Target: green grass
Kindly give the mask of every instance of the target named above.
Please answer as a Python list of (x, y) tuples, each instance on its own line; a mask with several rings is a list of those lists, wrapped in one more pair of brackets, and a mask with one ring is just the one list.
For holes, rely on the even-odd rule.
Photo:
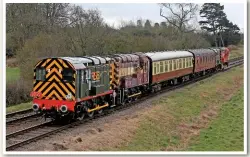
[[(183, 124), (187, 126), (202, 127), (198, 122), (201, 113), (209, 111), (215, 107), (221, 108), (222, 104), (229, 100), (225, 99), (231, 94), (235, 92), (242, 87), (243, 81), (243, 67), (237, 67), (228, 71), (209, 78), (194, 85), (189, 86), (169, 94), (167, 97), (163, 97), (153, 103), (154, 106), (147, 113), (140, 117), (142, 119), (132, 139), (128, 142), (126, 142), (117, 148), (103, 148), (103, 150), (143, 151), (157, 151), (174, 150), (179, 151), (188, 150), (189, 143), (196, 134), (191, 132), (196, 130), (189, 127), (185, 129), (180, 129)], [(242, 132), (242, 128), (234, 123), (232, 125), (236, 132)], [(229, 113), (220, 118), (227, 120), (231, 118)], [(228, 120), (228, 125), (225, 120), (221, 127), (226, 127), (232, 123)], [(235, 110), (235, 115), (243, 114), (241, 110)], [(236, 149), (233, 145), (226, 150), (234, 150)], [(222, 140), (220, 144), (226, 146)], [(219, 141), (211, 143), (216, 145)], [(211, 121), (216, 117), (211, 116)], [(242, 115), (237, 118), (242, 120)], [(242, 138), (236, 142), (242, 142)], [(225, 137), (224, 141), (230, 140)], [(221, 128), (213, 128), (218, 130)], [(217, 135), (221, 137), (221, 134)], [(241, 148), (240, 146), (236, 148)]]
[(6, 81), (14, 81), (18, 79), (19, 79), (20, 75), (20, 69), (18, 68), (13, 68), (7, 67), (6, 70)]
[(16, 105), (10, 106), (6, 108), (6, 112), (9, 113), (17, 111), (31, 108), (32, 106), (31, 102), (27, 102), (29, 103), (24, 103)]
[(223, 105), (219, 114), (219, 117), (214, 121), (213, 122), (208, 129), (203, 129), (201, 132), (199, 137), (193, 139), (193, 143), (197, 143), (191, 146), (190, 146), (189, 150), (194, 151), (242, 151), (244, 148), (244, 134), (243, 130), (244, 126), (244, 95), (243, 88), (241, 88), (241, 90), (228, 102)]
[(244, 47), (242, 46), (240, 46), (235, 49), (231, 50), (231, 52), (229, 58), (230, 59), (239, 57), (244, 55)]

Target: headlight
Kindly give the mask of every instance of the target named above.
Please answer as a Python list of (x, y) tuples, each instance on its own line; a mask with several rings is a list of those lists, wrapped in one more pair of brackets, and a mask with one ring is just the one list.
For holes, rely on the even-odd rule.
[(33, 104), (32, 108), (33, 108), (34, 111), (38, 111), (39, 109), (39, 105), (37, 104)]
[(61, 112), (65, 113), (66, 111), (67, 113), (67, 109), (68, 110), (66, 105), (62, 105), (60, 108)]

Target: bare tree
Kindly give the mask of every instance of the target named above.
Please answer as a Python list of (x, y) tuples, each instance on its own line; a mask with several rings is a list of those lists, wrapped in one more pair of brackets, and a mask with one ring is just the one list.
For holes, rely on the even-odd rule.
[[(177, 28), (179, 31), (183, 32), (187, 32), (194, 31), (194, 29), (191, 29), (187, 30), (188, 26), (188, 22), (195, 18), (196, 17), (196, 13), (198, 10), (198, 5), (193, 3), (161, 3), (160, 6), (161, 6), (160, 11), (160, 16), (164, 17), (170, 25), (171, 25)], [(163, 8), (165, 8), (167, 12), (163, 13)]]

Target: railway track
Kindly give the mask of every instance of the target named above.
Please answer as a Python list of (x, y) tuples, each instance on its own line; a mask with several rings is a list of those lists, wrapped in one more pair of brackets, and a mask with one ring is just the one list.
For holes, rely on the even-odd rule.
[(14, 112), (7, 114), (6, 115), (6, 124), (10, 124), (16, 122), (25, 120), (30, 118), (39, 116), (39, 114), (35, 114), (32, 109), (24, 109), (26, 110), (22, 110), (20, 111)]
[[(139, 104), (153, 97), (173, 90), (178, 89), (183, 87), (194, 83), (205, 79), (220, 72), (215, 73), (206, 75), (202, 77), (197, 78), (179, 85), (174, 86), (163, 89), (160, 91), (156, 93), (152, 93), (150, 94), (150, 98), (146, 95), (143, 97), (134, 102), (127, 104), (123, 106), (119, 106), (106, 111), (91, 118), (86, 118), (81, 121), (76, 121), (69, 124), (64, 125), (60, 126), (53, 125), (52, 121), (48, 122), (47, 122), (25, 129), (6, 135), (6, 150), (8, 151), (13, 150), (20, 147), (24, 145), (43, 138), (59, 132), (64, 130), (70, 128), (78, 126), (82, 124), (86, 124), (89, 122), (93, 122), (94, 119), (98, 119), (104, 116), (110, 115), (117, 112), (114, 111), (116, 111), (123, 110), (135, 105), (135, 104)], [(243, 57), (241, 57), (230, 60), (229, 67), (225, 69), (221, 72), (224, 72), (233, 67), (243, 64), (244, 60)]]

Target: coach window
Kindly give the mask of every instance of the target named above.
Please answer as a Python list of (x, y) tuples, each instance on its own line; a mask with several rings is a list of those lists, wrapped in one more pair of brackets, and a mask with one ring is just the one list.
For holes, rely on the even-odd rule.
[(156, 74), (156, 63), (154, 63), (153, 66), (153, 74)]
[(132, 75), (131, 71), (132, 73), (132, 65), (133, 67), (132, 62), (128, 67), (128, 75)]
[(160, 73), (163, 73), (163, 61), (161, 61), (160, 64)]
[(182, 58), (182, 67), (184, 70), (185, 66), (185, 58)]
[(122, 76), (122, 67), (120, 67), (119, 72), (119, 76)]
[[(192, 67), (192, 58), (189, 58), (189, 67)], [(197, 62), (198, 64), (198, 59)]]
[(179, 69), (179, 60), (177, 58), (175, 61), (175, 70)]
[(125, 64), (124, 72), (124, 76), (127, 76), (128, 75), (128, 71), (129, 63), (125, 63), (124, 66)]
[(62, 72), (63, 77), (63, 81), (68, 82), (72, 82), (73, 80), (73, 70), (68, 68), (66, 70), (65, 68)]
[(169, 60), (169, 71), (172, 71), (172, 60)]
[(124, 74), (124, 76), (127, 76), (128, 74), (128, 63), (125, 63)]
[(173, 70), (176, 70), (176, 60), (173, 60)]
[(46, 73), (45, 68), (36, 68), (36, 80), (39, 81), (45, 81), (45, 77)]
[(168, 69), (168, 61), (165, 61), (165, 72), (166, 72), (170, 71)]
[(156, 74), (160, 73), (159, 72), (159, 70), (160, 66), (159, 68), (160, 64), (161, 63), (157, 62), (157, 67)]
[(179, 59), (179, 69), (182, 69), (182, 59)]

